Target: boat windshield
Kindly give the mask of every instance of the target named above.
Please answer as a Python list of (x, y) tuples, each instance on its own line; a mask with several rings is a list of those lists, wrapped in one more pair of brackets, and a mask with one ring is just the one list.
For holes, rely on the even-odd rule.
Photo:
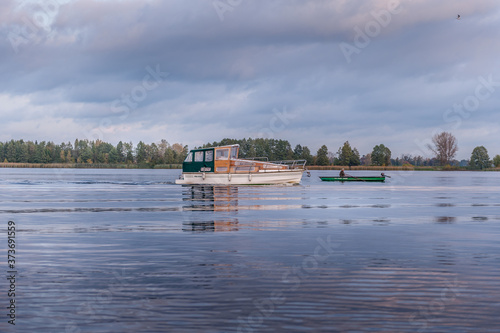
[(208, 162), (212, 162), (213, 160), (213, 150), (209, 150), (205, 152), (205, 161)]
[(195, 155), (194, 158), (195, 162), (203, 162), (204, 156), (204, 152), (202, 151), (197, 151), (196, 153), (195, 151)]
[(227, 160), (229, 156), (229, 149), (220, 149), (216, 150), (216, 160)]
[(236, 159), (238, 156), (237, 157), (238, 153), (238, 147), (232, 147), (231, 150), (231, 159)]

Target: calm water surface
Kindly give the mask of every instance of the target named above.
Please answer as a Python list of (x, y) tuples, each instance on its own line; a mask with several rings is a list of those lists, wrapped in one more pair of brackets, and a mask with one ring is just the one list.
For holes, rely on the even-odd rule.
[[(385, 183), (339, 183), (321, 182), (318, 176), (337, 172), (314, 171), (298, 186), (232, 187), (181, 187), (173, 184), (180, 170), (102, 170), (0, 169), (0, 223), (3, 236), (0, 245), (4, 254), (3, 273), (7, 275), (7, 221), (16, 222), (16, 327), (7, 324), (8, 286), (4, 279), (0, 296), (0, 331), (34, 332), (500, 332), (500, 173), (460, 172), (386, 172), (393, 177)], [(372, 170), (350, 174), (379, 174)]]

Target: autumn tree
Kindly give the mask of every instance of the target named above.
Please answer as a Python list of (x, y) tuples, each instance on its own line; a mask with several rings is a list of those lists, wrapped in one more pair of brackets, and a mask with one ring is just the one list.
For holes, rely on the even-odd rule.
[(455, 137), (450, 133), (446, 132), (442, 132), (433, 136), (432, 141), (433, 145), (428, 144), (427, 147), (434, 153), (436, 158), (439, 162), (439, 164), (443, 166), (450, 163), (450, 162), (455, 156), (458, 150), (457, 141)]
[(368, 153), (368, 154), (362, 156), (360, 160), (362, 166), (363, 165), (368, 166), (372, 164), (372, 154)]
[(174, 153), (174, 163), (182, 164), (182, 163), (186, 157), (189, 151), (188, 148), (188, 146), (182, 146), (184, 145), (178, 143), (174, 143), (172, 146), (172, 149)]

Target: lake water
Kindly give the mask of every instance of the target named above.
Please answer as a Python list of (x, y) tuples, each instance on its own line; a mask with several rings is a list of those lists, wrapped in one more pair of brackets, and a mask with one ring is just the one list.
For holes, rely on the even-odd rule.
[[(8, 323), (8, 279), (0, 283), (0, 332), (357, 332), (500, 332), (500, 173), (474, 172), (385, 172), (393, 177), (384, 183), (343, 183), (321, 182), (318, 176), (334, 174), (338, 171), (314, 171), (297, 186), (231, 187), (184, 187), (173, 184), (180, 170), (0, 169), (0, 210), (2, 269), (7, 277), (7, 228), (9, 220), (16, 222), (15, 327)], [(352, 171), (352, 175), (379, 174), (374, 171)]]

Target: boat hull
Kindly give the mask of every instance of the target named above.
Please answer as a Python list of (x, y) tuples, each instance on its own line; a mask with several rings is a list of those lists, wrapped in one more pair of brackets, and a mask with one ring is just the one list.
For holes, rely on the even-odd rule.
[(296, 184), (300, 183), (304, 169), (299, 170), (294, 170), (274, 171), (251, 173), (204, 173), (200, 172), (188, 173), (183, 173), (180, 179), (176, 179), (176, 184), (196, 185), (200, 184), (207, 185), (257, 185)]
[(363, 182), (383, 182), (385, 181), (385, 177), (321, 177), (319, 178), (323, 181), (331, 181), (346, 182), (346, 181), (350, 182), (354, 181)]

